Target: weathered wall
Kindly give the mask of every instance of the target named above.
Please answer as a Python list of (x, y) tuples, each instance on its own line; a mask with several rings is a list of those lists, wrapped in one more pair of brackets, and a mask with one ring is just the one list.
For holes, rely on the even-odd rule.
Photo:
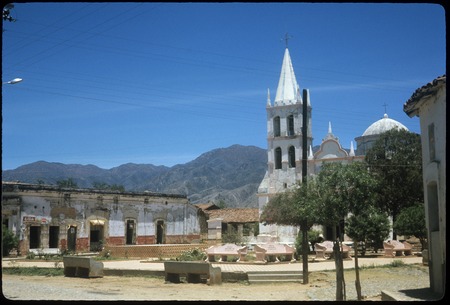
[[(2, 210), (2, 216), (8, 217), (8, 226), (19, 235), (21, 243), (21, 253), (26, 253), (31, 246), (35, 246), (36, 240), (40, 241), (38, 248), (46, 248), (57, 239), (58, 247), (62, 250), (69, 248), (69, 227), (76, 228), (76, 251), (87, 251), (92, 246), (94, 230), (98, 229), (100, 238), (104, 244), (123, 245), (127, 243), (127, 232), (132, 236), (132, 244), (179, 243), (187, 243), (200, 239), (200, 223), (198, 208), (190, 204), (186, 196), (144, 193), (121, 193), (87, 190), (78, 190), (58, 189), (54, 187), (12, 183), (3, 183)], [(157, 226), (160, 222), (160, 233), (162, 241), (157, 238)], [(127, 231), (127, 220), (132, 221), (130, 226), (135, 231)]]

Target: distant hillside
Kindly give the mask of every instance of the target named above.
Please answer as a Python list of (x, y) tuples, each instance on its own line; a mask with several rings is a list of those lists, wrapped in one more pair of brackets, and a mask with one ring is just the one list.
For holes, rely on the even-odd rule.
[(18, 181), (30, 183), (37, 183), (54, 184), (58, 181), (70, 178), (81, 188), (92, 188), (93, 183), (105, 183), (111, 185), (115, 184), (124, 186), (127, 191), (150, 191), (168, 193), (184, 194), (188, 196), (192, 203), (215, 202), (223, 201), (228, 207), (258, 207), (256, 195), (257, 189), (264, 176), (267, 166), (267, 155), (266, 150), (253, 146), (234, 145), (227, 148), (214, 149), (201, 155), (196, 159), (187, 163), (171, 167), (129, 163), (110, 169), (102, 169), (94, 165), (87, 165), (52, 163), (40, 161), (18, 167), (17, 169), (2, 171), (2, 181)]

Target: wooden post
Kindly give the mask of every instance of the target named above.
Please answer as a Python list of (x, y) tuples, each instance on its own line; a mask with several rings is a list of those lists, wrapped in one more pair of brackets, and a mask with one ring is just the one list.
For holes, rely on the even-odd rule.
[[(302, 120), (302, 182), (306, 187), (307, 179), (307, 143), (308, 123), (307, 117), (308, 115), (307, 102), (309, 98), (308, 92), (305, 88), (303, 91)], [(302, 252), (303, 274), (303, 284), (309, 284), (308, 271), (308, 254), (309, 250), (308, 237), (308, 232), (307, 221), (305, 221), (300, 227), (302, 234)]]

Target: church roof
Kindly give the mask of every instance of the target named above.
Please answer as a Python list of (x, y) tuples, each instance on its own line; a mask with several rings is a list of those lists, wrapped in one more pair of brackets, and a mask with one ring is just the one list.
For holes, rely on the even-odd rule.
[(302, 100), (298, 84), (295, 75), (291, 59), (288, 48), (286, 48), (285, 51), (282, 66), (281, 72), (275, 98), (275, 106), (294, 104)]
[(397, 121), (389, 118), (387, 114), (384, 114), (384, 117), (370, 125), (365, 131), (362, 136), (366, 136), (375, 135), (381, 134), (395, 128), (399, 129), (403, 129), (408, 131), (408, 128), (404, 126), (404, 125)]

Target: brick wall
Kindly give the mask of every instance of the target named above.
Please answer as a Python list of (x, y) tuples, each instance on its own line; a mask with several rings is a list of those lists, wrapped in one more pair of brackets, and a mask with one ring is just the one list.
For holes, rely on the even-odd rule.
[(209, 246), (205, 244), (159, 244), (157, 245), (133, 245), (115, 246), (109, 245), (105, 246), (105, 250), (110, 252), (111, 257), (122, 258), (137, 258), (141, 259), (150, 258), (175, 258), (185, 251), (192, 249), (198, 248), (204, 250)]

